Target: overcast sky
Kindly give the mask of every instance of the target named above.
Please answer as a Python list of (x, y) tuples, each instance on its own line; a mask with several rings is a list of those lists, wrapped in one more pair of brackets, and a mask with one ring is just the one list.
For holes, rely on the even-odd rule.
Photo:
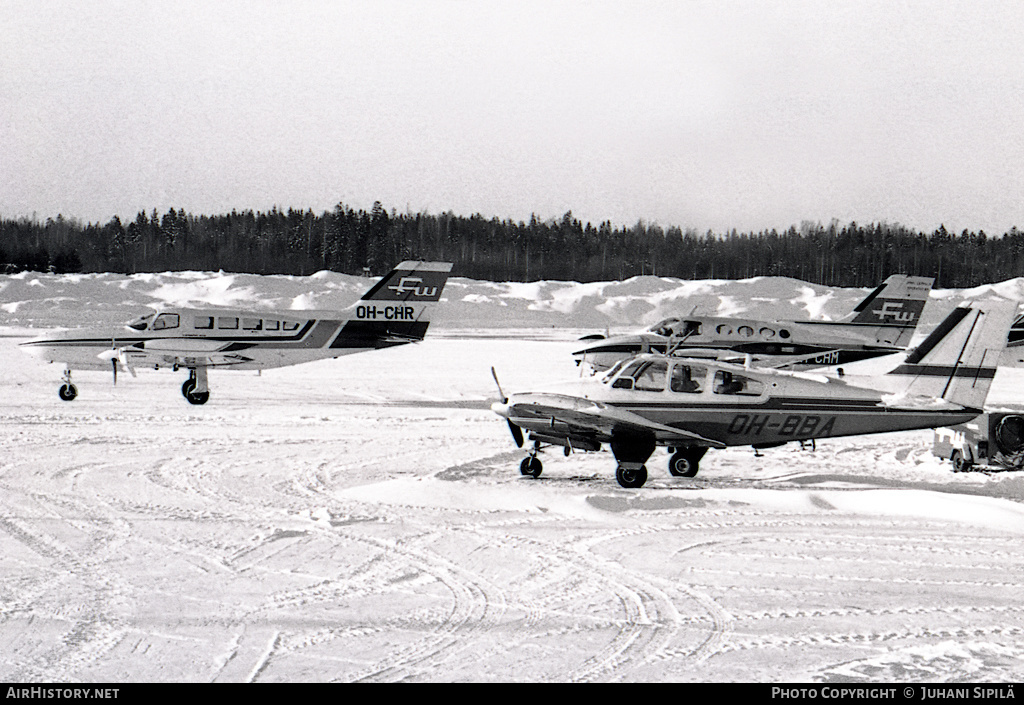
[(187, 2), (0, 0), (0, 216), (74, 217), (93, 222), (175, 207), (200, 215), (270, 207), (330, 210), (338, 201), (368, 210), (377, 199), (390, 209), (505, 218), (559, 217), (568, 210), (584, 221), (631, 225), (638, 220), (706, 231), (782, 229), (806, 220), (899, 223), (929, 232), (940, 225), (999, 234), (1024, 221), (1024, 2), (874, 0), (709, 2), (370, 1)]

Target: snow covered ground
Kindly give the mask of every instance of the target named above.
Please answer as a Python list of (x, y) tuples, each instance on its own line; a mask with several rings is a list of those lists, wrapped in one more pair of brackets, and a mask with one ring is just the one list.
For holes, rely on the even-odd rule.
[[(79, 399), (65, 404), (56, 395), (61, 369), (21, 353), (15, 345), (45, 327), (119, 323), (160, 302), (342, 309), (363, 293), (367, 280), (327, 273), (304, 278), (176, 272), (168, 275), (0, 276), (0, 679), (7, 681), (636, 681), (1012, 681), (1024, 678), (1024, 473), (957, 474), (930, 453), (930, 431), (820, 441), (814, 451), (785, 446), (756, 456), (750, 448), (710, 451), (696, 479), (671, 478), (663, 449), (650, 460), (651, 478), (641, 491), (617, 486), (611, 454), (547, 454), (541, 479), (522, 478), (507, 426), (488, 409), (497, 393), (489, 370), (493, 364), (507, 392), (578, 374), (570, 355), (578, 335), (606, 328), (626, 330), (690, 308), (783, 317), (839, 317), (866, 291), (830, 289), (788, 280), (689, 282), (650, 277), (605, 284), (496, 284), (453, 279), (426, 342), (262, 373), (211, 372), (212, 400), (202, 408), (188, 405), (178, 391), (185, 373), (140, 372), (137, 378), (76, 371)], [(965, 296), (997, 294), (1024, 301), (1020, 279), (966, 292), (933, 292), (925, 327)], [(999, 371), (993, 402), (1024, 403), (1024, 377), (1016, 370)]]

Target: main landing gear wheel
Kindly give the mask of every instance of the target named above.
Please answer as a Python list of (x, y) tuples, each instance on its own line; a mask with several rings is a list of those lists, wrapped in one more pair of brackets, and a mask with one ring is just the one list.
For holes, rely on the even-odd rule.
[(677, 477), (693, 477), (697, 475), (699, 468), (699, 461), (691, 455), (680, 451), (671, 456), (668, 467), (670, 474)]
[(626, 468), (620, 464), (616, 470), (616, 478), (621, 487), (627, 488), (638, 488), (644, 485), (648, 476), (646, 467), (642, 465), (638, 468)]
[(59, 388), (59, 395), (62, 400), (67, 401), (71, 401), (77, 397), (78, 391), (74, 384), (66, 383)]
[(522, 475), (536, 478), (541, 475), (543, 467), (541, 461), (536, 457), (528, 457), (523, 459), (520, 465), (520, 471)]
[(210, 395), (209, 391), (203, 392), (195, 392), (196, 383), (194, 379), (190, 378), (182, 386), (182, 393), (186, 400), (193, 405), (200, 405), (205, 404), (208, 400)]

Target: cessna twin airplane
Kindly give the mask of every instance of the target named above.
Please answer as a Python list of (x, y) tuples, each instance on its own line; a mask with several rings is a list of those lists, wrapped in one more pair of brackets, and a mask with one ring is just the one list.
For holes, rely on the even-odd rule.
[(404, 261), (380, 280), (346, 313), (317, 311), (246, 311), (242, 310), (163, 308), (128, 323), (125, 331), (72, 330), (22, 343), (25, 350), (51, 362), (65, 362), (66, 370), (59, 396), (69, 402), (79, 393), (71, 380), (71, 368), (112, 370), (115, 384), (120, 368), (133, 373), (140, 367), (187, 369), (190, 375), (182, 387), (182, 394), (191, 404), (204, 404), (209, 399), (208, 368), (216, 367), (245, 370), (273, 368), (421, 341), (428, 327), (428, 306), (439, 301), (452, 264), (443, 262), (419, 262)]
[(564, 446), (567, 455), (572, 450), (597, 451), (608, 443), (618, 463), (616, 477), (622, 487), (641, 487), (647, 479), (646, 463), (658, 445), (670, 448), (669, 470), (672, 475), (692, 477), (708, 448), (750, 445), (756, 449), (779, 446), (788, 442), (936, 427), (965, 422), (980, 414), (1004, 347), (1016, 308), (1013, 303), (988, 301), (957, 308), (914, 349), (892, 357), (899, 358), (884, 375), (858, 376), (855, 363), (837, 371), (838, 377), (768, 368), (755, 369), (720, 361), (646, 353), (621, 361), (601, 378), (589, 376), (547, 391), (512, 394), (491, 407), (498, 414), (506, 418), (516, 443), (522, 448), (525, 432), (534, 445), (520, 467), (521, 474), (539, 477), (543, 466), (536, 456), (543, 444)]
[(933, 282), (933, 278), (892, 275), (858, 304), (852, 312), (839, 321), (770, 321), (734, 318), (697, 316), (664, 319), (641, 334), (588, 338), (591, 342), (573, 354), (578, 364), (586, 363), (594, 373), (610, 368), (621, 359), (643, 352), (668, 352), (674, 356), (740, 360), (747, 356), (765, 366), (799, 369), (839, 365), (902, 351), (908, 346), (919, 321)]

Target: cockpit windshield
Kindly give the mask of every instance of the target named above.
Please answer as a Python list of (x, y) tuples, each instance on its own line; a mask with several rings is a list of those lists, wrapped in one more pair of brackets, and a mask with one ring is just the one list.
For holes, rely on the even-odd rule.
[(623, 358), (618, 361), (606, 372), (601, 381), (604, 383), (608, 383), (617, 373), (630, 358)]
[(673, 317), (662, 320), (652, 326), (647, 330), (650, 332), (667, 337), (671, 337), (674, 333), (677, 325), (681, 320), (678, 318)]
[(140, 331), (146, 330), (148, 327), (150, 319), (155, 315), (151, 313), (140, 317), (127, 324), (129, 328)]

